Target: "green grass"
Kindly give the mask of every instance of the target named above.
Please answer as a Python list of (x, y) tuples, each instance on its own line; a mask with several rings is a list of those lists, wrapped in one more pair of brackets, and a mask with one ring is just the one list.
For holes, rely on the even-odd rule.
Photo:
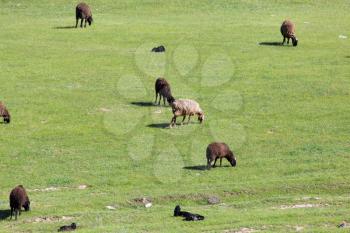
[[(291, 1), (229, 1), (219, 0), (183, 1), (99, 0), (88, 2), (92, 8), (95, 24), (85, 29), (59, 29), (75, 24), (74, 11), (76, 1), (0, 0), (0, 84), (0, 100), (5, 102), (12, 115), (12, 122), (8, 125), (0, 124), (0, 232), (53, 232), (61, 225), (76, 222), (80, 228), (79, 232), (215, 232), (234, 231), (244, 227), (266, 232), (294, 232), (297, 226), (302, 227), (304, 232), (345, 232), (335, 226), (344, 220), (350, 222), (350, 146), (349, 142), (350, 122), (349, 39), (340, 39), (339, 35), (349, 36), (350, 18), (348, 1), (305, 0)], [(193, 124), (169, 130), (161, 127), (171, 120), (172, 114), (169, 108), (131, 104), (135, 102), (151, 102), (154, 98), (154, 80), (162, 74), (170, 81), (175, 98), (192, 98), (198, 100), (206, 114), (206, 121), (201, 126), (193, 119)], [(183, 168), (206, 165), (205, 148), (212, 140), (222, 140), (229, 144), (238, 158), (237, 168), (225, 167), (204, 171)], [(9, 207), (8, 196), (12, 188), (21, 183), (27, 188), (32, 204), (32, 211), (22, 214), (17, 222), (2, 218)], [(259, 42), (282, 42), (279, 26), (285, 18), (291, 18), (297, 24), (298, 47), (284, 46), (261, 46)], [(189, 223), (171, 216), (176, 204), (181, 204), (184, 209), (205, 215), (205, 221)], [(137, 205), (131, 200), (145, 196), (153, 198), (153, 207), (148, 209)], [(33, 223), (36, 218), (71, 216), (73, 220)], [(166, 54), (153, 54), (148, 51), (161, 43), (167, 48)], [(280, 209), (282, 205), (290, 206), (296, 204), (315, 204), (314, 208)], [(207, 205), (207, 198), (210, 194), (221, 198), (220, 205)], [(117, 210), (107, 210), (106, 205), (117, 205)], [(89, 187), (81, 190), (76, 187), (84, 183)], [(39, 191), (49, 187), (56, 187), (54, 191)]]

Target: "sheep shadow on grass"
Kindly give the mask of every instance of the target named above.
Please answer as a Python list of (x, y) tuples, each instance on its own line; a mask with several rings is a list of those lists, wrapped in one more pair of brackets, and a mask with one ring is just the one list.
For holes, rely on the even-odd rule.
[(153, 102), (131, 102), (132, 105), (140, 106), (143, 107), (156, 106)]
[(8, 209), (6, 210), (0, 210), (0, 221), (3, 220), (8, 219), (6, 218), (10, 217), (10, 210)]
[(169, 128), (169, 123), (159, 123), (157, 124), (151, 124), (147, 125), (147, 127), (154, 128)]
[(75, 29), (75, 26), (54, 26), (56, 27), (52, 27), (55, 29)]
[(282, 46), (284, 45), (280, 42), (260, 42), (259, 45), (266, 46)]
[(183, 167), (183, 169), (192, 170), (201, 170), (202, 171), (207, 170), (207, 166), (205, 165), (199, 165), (195, 166), (187, 166)]

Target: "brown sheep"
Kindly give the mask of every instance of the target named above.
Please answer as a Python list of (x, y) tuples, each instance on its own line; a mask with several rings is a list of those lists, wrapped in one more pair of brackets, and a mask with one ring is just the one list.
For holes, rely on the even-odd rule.
[(170, 104), (175, 100), (172, 95), (170, 85), (165, 78), (158, 78), (155, 83), (155, 90), (156, 98), (155, 103), (157, 103), (158, 93), (159, 95), (159, 100), (158, 105), (160, 105), (161, 97), (163, 97), (163, 100), (165, 106), (165, 99), (167, 99), (167, 102)]
[(4, 122), (6, 123), (10, 123), (11, 117), (7, 109), (4, 104), (0, 101), (0, 117), (3, 117)]
[(211, 166), (212, 161), (215, 161), (213, 165), (214, 168), (218, 158), (220, 158), (220, 167), (222, 164), (222, 158), (226, 158), (230, 163), (233, 167), (236, 166), (236, 159), (233, 153), (230, 149), (228, 145), (224, 143), (216, 142), (212, 142), (214, 143), (209, 144), (206, 151), (207, 162), (207, 166), (208, 170), (212, 167)]
[(82, 29), (83, 25), (83, 21), (85, 20), (85, 24), (84, 27), (86, 27), (87, 22), (91, 25), (93, 21), (91, 10), (89, 6), (85, 3), (81, 2), (83, 3), (79, 3), (76, 7), (76, 27), (75, 25), (76, 29), (78, 24), (79, 19), (81, 19), (81, 23), (80, 26)]
[(293, 46), (297, 46), (298, 42), (298, 39), (296, 38), (295, 31), (295, 27), (294, 23), (289, 20), (285, 20), (282, 24), (280, 30), (283, 37), (283, 41), (282, 44), (284, 44), (287, 37), (287, 44), (289, 44), (289, 40), (292, 39), (292, 42)]
[(17, 214), (21, 215), (21, 211), (22, 207), (26, 210), (24, 211), (29, 211), (30, 209), (30, 202), (27, 194), (26, 191), (22, 185), (18, 185), (18, 186), (14, 188), (11, 192), (9, 197), (10, 201), (11, 215), (10, 219), (12, 219), (13, 214), (15, 214), (15, 218), (17, 221)]

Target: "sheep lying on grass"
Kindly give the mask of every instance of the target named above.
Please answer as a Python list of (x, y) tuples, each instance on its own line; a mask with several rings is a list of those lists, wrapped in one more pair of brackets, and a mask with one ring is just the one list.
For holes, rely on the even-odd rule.
[(163, 101), (165, 106), (165, 100), (166, 98), (169, 104), (175, 100), (172, 95), (170, 85), (164, 78), (158, 78), (155, 83), (155, 88), (156, 98), (155, 103), (157, 103), (158, 93), (159, 95), (159, 100), (158, 105), (160, 105), (161, 98), (163, 97)]
[(18, 185), (18, 186), (14, 188), (11, 192), (9, 197), (10, 201), (11, 215), (10, 219), (12, 219), (13, 214), (15, 214), (15, 218), (17, 221), (17, 214), (21, 215), (21, 210), (22, 206), (25, 210), (25, 211), (29, 211), (30, 209), (30, 202), (27, 194), (26, 191), (22, 185)]
[(76, 27), (75, 25), (76, 29), (78, 24), (79, 19), (81, 19), (81, 23), (80, 26), (82, 29), (83, 25), (83, 21), (85, 20), (85, 24), (84, 27), (86, 27), (86, 23), (88, 22), (90, 26), (91, 25), (93, 21), (91, 10), (89, 6), (85, 3), (81, 2), (83, 3), (79, 3), (76, 7)]
[(289, 20), (285, 20), (282, 24), (280, 30), (283, 37), (283, 41), (282, 44), (284, 44), (287, 37), (287, 44), (289, 44), (289, 40), (292, 39), (292, 42), (293, 46), (297, 46), (298, 42), (298, 40), (295, 35), (295, 27), (294, 23)]
[(172, 119), (170, 124), (170, 128), (176, 125), (176, 118), (179, 116), (183, 116), (183, 119), (181, 123), (182, 125), (187, 115), (188, 117), (187, 125), (190, 121), (190, 117), (194, 115), (198, 115), (198, 119), (200, 123), (202, 123), (204, 119), (204, 114), (198, 103), (196, 101), (188, 99), (180, 99), (174, 101), (170, 104), (172, 108), (172, 111), (174, 115)]
[(7, 109), (4, 104), (0, 101), (0, 117), (3, 117), (4, 122), (6, 123), (10, 123), (11, 116), (10, 115)]
[(174, 215), (175, 217), (180, 216), (184, 217), (184, 221), (195, 221), (204, 220), (204, 216), (198, 214), (194, 214), (189, 212), (183, 211), (181, 211), (181, 209), (179, 205), (177, 205), (174, 210)]
[(150, 51), (152, 52), (165, 52), (165, 48), (162, 44), (161, 46), (155, 47)]
[(220, 159), (220, 167), (222, 164), (222, 158), (226, 158), (230, 163), (232, 166), (236, 166), (236, 159), (233, 153), (230, 149), (227, 144), (223, 143), (216, 142), (209, 144), (206, 151), (207, 162), (207, 166), (208, 170), (212, 167), (211, 166), (212, 161), (215, 161), (213, 165), (214, 168), (216, 163), (216, 162), (219, 157)]
[(76, 223), (73, 223), (70, 225), (61, 226), (58, 230), (58, 232), (71, 231), (73, 231), (77, 228)]

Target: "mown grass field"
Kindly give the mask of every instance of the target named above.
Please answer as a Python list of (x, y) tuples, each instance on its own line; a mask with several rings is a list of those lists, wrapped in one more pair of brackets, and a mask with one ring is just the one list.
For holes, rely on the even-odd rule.
[[(349, 230), (335, 227), (343, 220), (350, 222), (350, 86), (349, 1), (304, 0), (292, 1), (244, 1), (204, 0), (188, 1), (96, 0), (88, 2), (93, 12), (94, 24), (86, 29), (68, 28), (75, 25), (75, 1), (0, 0), (0, 100), (6, 104), (12, 115), (11, 125), (0, 124), (0, 232), (55, 232), (59, 226), (76, 222), (80, 232), (233, 232), (247, 228), (262, 232), (345, 232)], [(157, 76), (165, 76), (171, 84), (175, 98), (193, 98), (199, 102), (206, 114), (206, 121), (200, 126), (194, 117), (192, 124), (172, 129), (163, 128), (170, 122), (172, 115), (169, 107), (157, 107), (149, 104), (154, 98), (154, 82)], [(206, 164), (205, 151), (207, 145), (214, 140), (225, 141), (232, 147), (238, 159), (236, 168), (228, 167), (200, 170)], [(32, 204), (32, 211), (23, 213), (17, 221), (9, 221), (8, 214), (8, 196), (12, 188), (21, 183), (27, 188)], [(282, 42), (279, 27), (285, 18), (291, 18), (297, 26), (298, 46), (262, 46), (260, 42)], [(201, 222), (185, 222), (171, 215), (176, 204), (180, 204), (183, 209), (204, 215), (206, 219)], [(148, 209), (132, 200), (141, 197), (152, 198), (153, 206)], [(151, 54), (149, 49), (161, 44), (166, 47), (166, 54)], [(219, 205), (208, 205), (207, 198), (216, 195), (221, 201)], [(87, 185), (86, 189), (78, 189), (78, 185)], [(116, 210), (109, 210), (105, 206), (115, 206)], [(298, 205), (310, 208), (290, 208)]]

